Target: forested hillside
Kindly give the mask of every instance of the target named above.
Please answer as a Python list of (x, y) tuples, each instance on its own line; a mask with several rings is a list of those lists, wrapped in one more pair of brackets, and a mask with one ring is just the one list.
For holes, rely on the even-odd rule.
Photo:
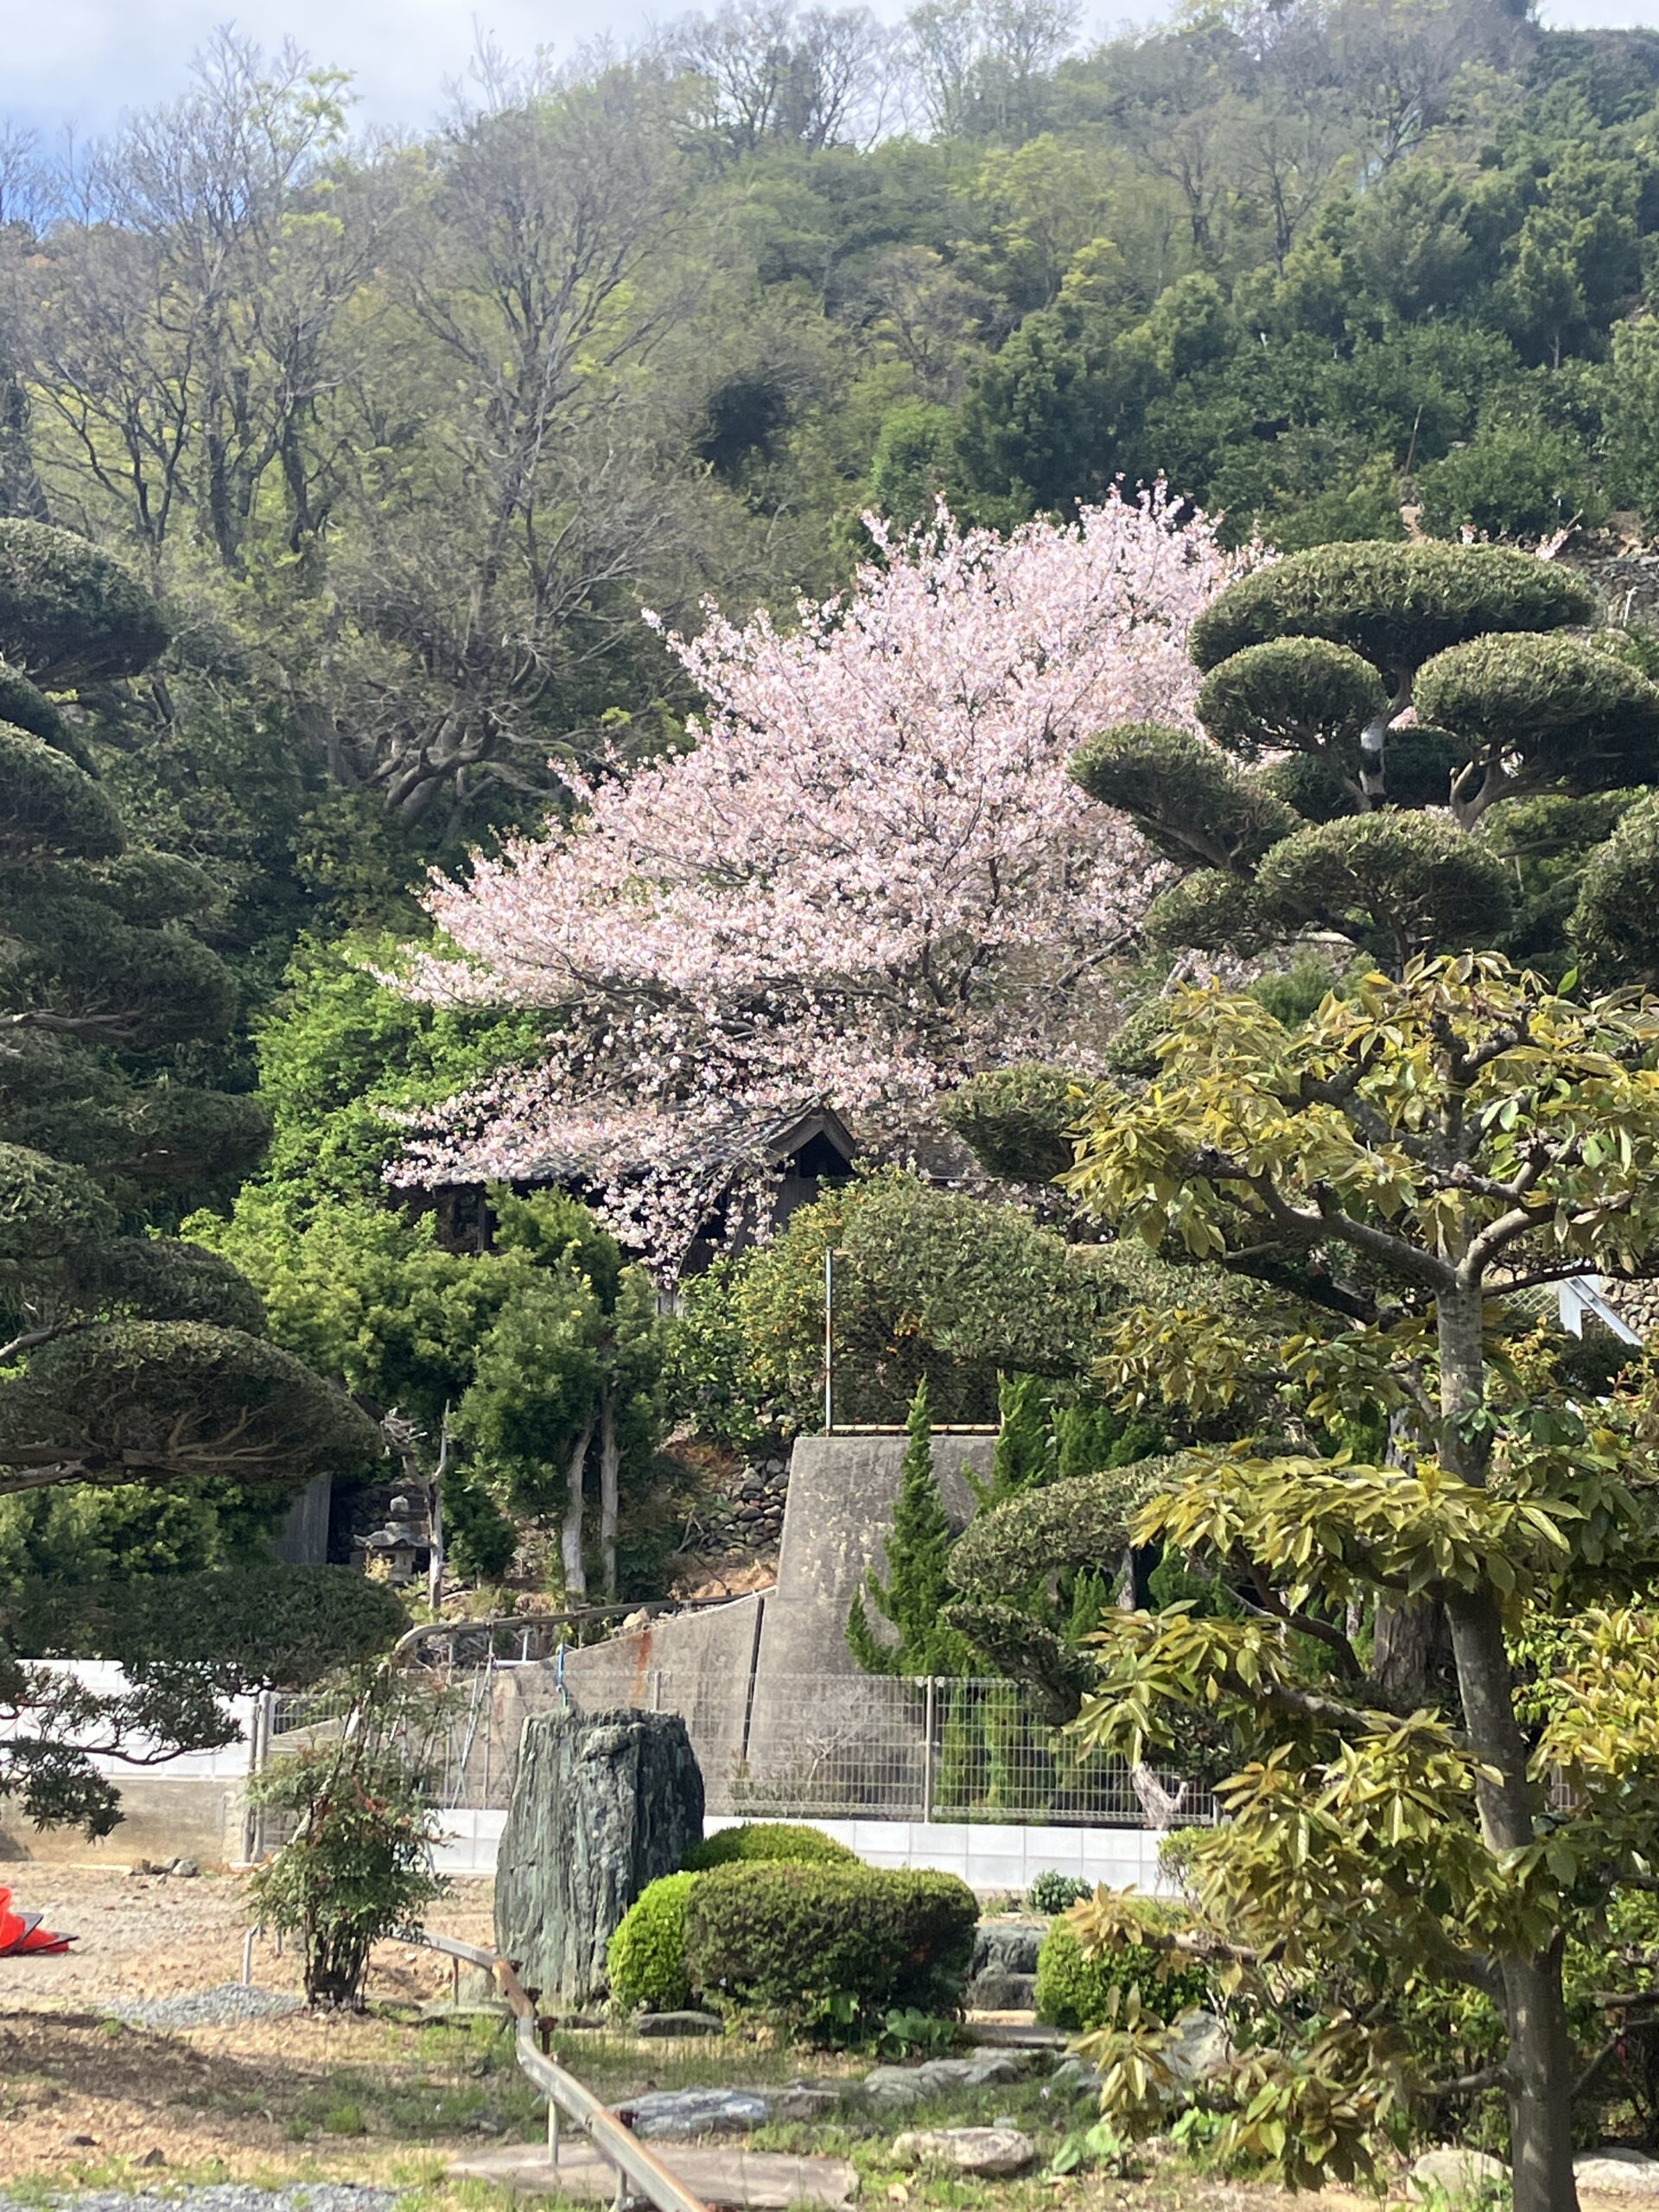
[(692, 625), (705, 593), (733, 615), (836, 591), (868, 543), (865, 509), (912, 521), (942, 493), (960, 517), (999, 526), (1153, 477), (1283, 546), (1423, 531), (1538, 537), (1567, 522), (1659, 524), (1659, 330), (1644, 307), (1659, 203), (1659, 35), (1548, 33), (1495, 0), (1357, 0), (1198, 10), (1141, 37), (1096, 46), (1060, 0), (931, 2), (891, 33), (857, 10), (736, 6), (672, 24), (645, 50), (545, 80), (486, 56), (467, 107), (423, 137), (376, 141), (353, 133), (349, 86), (313, 60), (216, 41), (176, 104), (67, 159), (12, 133), (0, 175), (3, 509), (84, 531), (155, 582), (174, 628), (168, 657), (91, 731), (124, 805), (158, 842), (202, 862), (230, 895), (221, 935), (262, 1001), (301, 929), (395, 919), (410, 874), (559, 798), (549, 755), (636, 757), (674, 741), (690, 687), (640, 609)]

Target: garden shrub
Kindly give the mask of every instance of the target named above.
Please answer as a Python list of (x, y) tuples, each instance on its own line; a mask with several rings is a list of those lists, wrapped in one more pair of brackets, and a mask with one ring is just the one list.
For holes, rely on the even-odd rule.
[(693, 1847), (683, 1860), (685, 1870), (699, 1872), (740, 1862), (858, 1864), (857, 1854), (844, 1844), (807, 1825), (779, 1821), (746, 1823), (720, 1831)]
[(1082, 1878), (1050, 1869), (1039, 1872), (1028, 1885), (1024, 1903), (1030, 1913), (1052, 1918), (1091, 1894), (1091, 1885)]
[(685, 1955), (687, 1904), (698, 1875), (688, 1870), (656, 1879), (646, 1886), (610, 1938), (606, 1955), (612, 1999), (622, 2011), (675, 2012), (687, 2008), (692, 1995)]
[(834, 2037), (897, 2010), (955, 2011), (961, 2003), (979, 1909), (971, 1890), (955, 1876), (917, 1870), (878, 1870), (858, 1864), (792, 1864), (749, 1861), (731, 1863), (700, 1876), (687, 1904), (686, 1956), (690, 1982), (704, 1997), (735, 2010), (773, 2016), (800, 2031)]
[[(1205, 1969), (1195, 1964), (1167, 1964), (1168, 1955), (1139, 1944), (1123, 1944), (1093, 1958), (1084, 1958), (1071, 1923), (1063, 1917), (1053, 1922), (1039, 1953), (1034, 2006), (1039, 2020), (1077, 2033), (1103, 2025), (1112, 2015), (1113, 1994), (1139, 1986), (1142, 2012), (1171, 2022), (1187, 2011), (1210, 2003), (1209, 1982)], [(1138, 1906), (1136, 1916), (1150, 1929), (1166, 1929), (1179, 1923), (1179, 1913), (1149, 1903)]]
[(297, 1832), (252, 1878), (250, 1895), (262, 1923), (297, 1940), (303, 1954), (306, 1999), (312, 2005), (359, 2007), (370, 1951), (382, 1939), (420, 1924), (426, 1905), (446, 1892), (447, 1882), (432, 1871), (430, 1853), (437, 1821), (415, 1774), (397, 1753), (366, 1730), (335, 1743), (315, 1744), (272, 1764), (251, 1787), (255, 1802), (298, 1816)]

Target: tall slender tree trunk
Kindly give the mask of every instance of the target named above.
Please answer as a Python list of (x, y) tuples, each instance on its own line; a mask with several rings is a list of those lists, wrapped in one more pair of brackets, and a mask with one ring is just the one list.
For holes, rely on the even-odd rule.
[[(1574, 2079), (1558, 1942), (1545, 1954), (1503, 1956), (1497, 1961), (1509, 2044), (1507, 2065), (1514, 2212), (1579, 2212), (1573, 2164), (1572, 2107)], [(1465, 1735), (1471, 1754), (1491, 1775), (1476, 1784), (1483, 1839), (1494, 1855), (1524, 1847), (1535, 1840), (1535, 1792), (1527, 1771), (1527, 1746), (1516, 1718), (1510, 1663), (1499, 1608), (1491, 1592), (1485, 1591), (1449, 1597), (1446, 1606)], [(1437, 1330), (1441, 1371), (1442, 1457), (1450, 1471), (1483, 1487), (1487, 1475), (1486, 1430), (1478, 1419), (1485, 1404), (1481, 1287), (1478, 1281), (1443, 1292), (1437, 1301)]]
[(1573, 2163), (1571, 2098), (1573, 2067), (1562, 1986), (1560, 1945), (1541, 1959), (1503, 1963), (1504, 2008), (1510, 2022), (1511, 2082), (1509, 2094), (1515, 2212), (1575, 2212), (1579, 2201)]
[(600, 1422), (600, 1541), (604, 1594), (610, 1599), (617, 1593), (617, 1536), (620, 1502), (620, 1445), (616, 1425), (613, 1390), (608, 1380), (601, 1386)]
[(568, 1499), (561, 1531), (561, 1549), (565, 1596), (569, 1599), (585, 1599), (588, 1594), (583, 1553), (584, 1534), (584, 1490), (586, 1461), (594, 1428), (594, 1414), (591, 1408), (570, 1455), (567, 1471)]

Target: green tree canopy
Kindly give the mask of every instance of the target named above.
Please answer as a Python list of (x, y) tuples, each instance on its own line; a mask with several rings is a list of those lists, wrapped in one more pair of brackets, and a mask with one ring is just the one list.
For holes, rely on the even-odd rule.
[[(1116, 1332), (1104, 1376), (1138, 1400), (1163, 1364), (1175, 1394), (1190, 1398), (1206, 1363), (1211, 1395), (1235, 1405), (1236, 1442), (1170, 1465), (1129, 1530), (1236, 1593), (1237, 1615), (1105, 1611), (1096, 1640), (1101, 1671), (1078, 1724), (1084, 1743), (1137, 1760), (1172, 1748), (1194, 1712), (1236, 1730), (1240, 1763), (1221, 1790), (1228, 1820), (1195, 1840), (1190, 1860), (1201, 1929), (1176, 1941), (1249, 1978), (1270, 1967), (1328, 1991), (1305, 2029), (1240, 2056), (1209, 2093), (1229, 2114), (1223, 2150), (1267, 2157), (1291, 2177), (1366, 2171), (1397, 2114), (1438, 2088), (1406, 2059), (1389, 2024), (1410, 1989), (1475, 1990), (1501, 2026), (1490, 2082), (1506, 2094), (1516, 2206), (1560, 2212), (1574, 2204), (1573, 2106), (1581, 2072), (1561, 1997), (1563, 1944), (1593, 1931), (1625, 1885), (1646, 1885), (1659, 1782), (1652, 1732), (1659, 1530), (1651, 1509), (1649, 1384), (1599, 1399), (1575, 1386), (1539, 1333), (1529, 1294), (1591, 1264), (1605, 1272), (1651, 1267), (1659, 1242), (1659, 1033), (1650, 1006), (1570, 998), (1490, 955), (1411, 964), (1398, 982), (1374, 974), (1290, 1032), (1251, 999), (1192, 990), (1162, 1044), (1159, 1085), (1092, 1102), (1070, 1186), (1092, 1215), (1154, 1245), (1173, 1235), (1197, 1255), (1224, 1251), (1239, 1208), (1284, 1238), (1335, 1249), (1377, 1292), (1371, 1314), (1266, 1344), (1224, 1331), (1159, 1333), (1160, 1314)], [(1102, 2031), (1093, 2044), (1117, 2123), (1155, 2126), (1170, 2090), (1159, 2032), (1131, 2020)], [(1386, 1679), (1382, 1619), (1401, 1605), (1435, 1611), (1447, 1629), (1446, 1673), (1403, 1706)], [(1270, 1408), (1250, 1417), (1240, 1374), (1265, 1362), (1281, 1379)], [(1078, 1916), (1087, 1942), (1115, 1941), (1114, 1909), (1104, 1902)], [(1406, 1448), (1382, 1452), (1391, 1424)]]
[[(244, 1495), (269, 1502), (242, 1519), (242, 1546), (316, 1472), (355, 1472), (378, 1456), (378, 1431), (347, 1396), (269, 1339), (258, 1294), (236, 1270), (210, 1251), (150, 1233), (185, 1192), (239, 1173), (257, 1155), (269, 1128), (257, 1101), (200, 1089), (189, 1080), (189, 1048), (226, 1033), (238, 998), (228, 969), (188, 925), (206, 903), (200, 876), (186, 864), (128, 849), (118, 810), (61, 737), (60, 718), (14, 682), (10, 692), (34, 727), (0, 728), (0, 876), (6, 915), (0, 938), (0, 1504), (74, 1484), (125, 1499), (130, 1560), (118, 1512), (105, 1518), (117, 1568), (135, 1567), (150, 1535), (144, 1491), (219, 1493), (226, 1511), (222, 1537), (207, 1535), (200, 1502), (181, 1555), (151, 1549), (151, 1564), (191, 1564), (230, 1548)], [(0, 647), (10, 664), (59, 688), (136, 672), (166, 643), (166, 629), (150, 596), (117, 565), (76, 538), (34, 523), (0, 523)], [(21, 1667), (0, 1629), (1, 1700), (27, 1719), (0, 1751), (0, 1787), (38, 1816), (111, 1825), (115, 1796), (62, 1732), (115, 1744), (140, 1724), (162, 1744), (224, 1738), (211, 1685), (200, 1669), (159, 1659), (128, 1698), (107, 1707)], [(50, 1554), (51, 1518), (25, 1527), (10, 1507), (10, 1538)]]
[[(1206, 739), (1133, 723), (1106, 731), (1077, 753), (1072, 772), (1090, 796), (1127, 810), (1157, 850), (1189, 872), (1154, 899), (1147, 926), (1154, 944), (1253, 952), (1310, 932), (1335, 933), (1397, 970), (1421, 951), (1507, 943), (1513, 933), (1564, 963), (1572, 928), (1560, 890), (1536, 900), (1509, 843), (1518, 806), (1535, 800), (1627, 792), (1659, 779), (1659, 690), (1618, 642), (1564, 634), (1592, 616), (1594, 600), (1579, 580), (1535, 556), (1495, 548), (1357, 543), (1323, 545), (1257, 569), (1226, 588), (1193, 625), (1192, 657), (1207, 672), (1197, 706)], [(1572, 857), (1582, 871), (1591, 849), (1580, 842)]]

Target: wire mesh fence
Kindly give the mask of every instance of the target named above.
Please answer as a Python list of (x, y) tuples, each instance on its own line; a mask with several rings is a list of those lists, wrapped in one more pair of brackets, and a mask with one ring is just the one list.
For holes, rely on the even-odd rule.
[[(677, 1696), (677, 1683), (652, 1674), (639, 1701), (659, 1710), (680, 1710), (703, 1771), (709, 1813), (735, 1817), (894, 1820), (1129, 1827), (1210, 1822), (1216, 1815), (1210, 1790), (1169, 1771), (1132, 1771), (1122, 1761), (1084, 1755), (1027, 1685), (999, 1679), (921, 1681), (869, 1675), (759, 1677), (724, 1698)], [(500, 1809), (509, 1804), (522, 1726), (537, 1711), (584, 1708), (556, 1667), (495, 1659), (433, 1677), (429, 1704), (417, 1703), (401, 1724), (406, 1751), (439, 1807)], [(343, 1723), (343, 1711), (325, 1697), (273, 1700), (267, 1740), (273, 1751), (321, 1738)]]
[(1090, 1756), (1047, 1716), (1031, 1688), (1008, 1680), (849, 1676), (766, 1679), (754, 1687), (745, 1746), (722, 1774), (706, 1774), (710, 1810), (720, 1814), (1133, 1827), (1147, 1825), (1149, 1783), (1176, 1799), (1183, 1821), (1212, 1821), (1215, 1805), (1208, 1791), (1170, 1774), (1136, 1776), (1123, 1761)]

